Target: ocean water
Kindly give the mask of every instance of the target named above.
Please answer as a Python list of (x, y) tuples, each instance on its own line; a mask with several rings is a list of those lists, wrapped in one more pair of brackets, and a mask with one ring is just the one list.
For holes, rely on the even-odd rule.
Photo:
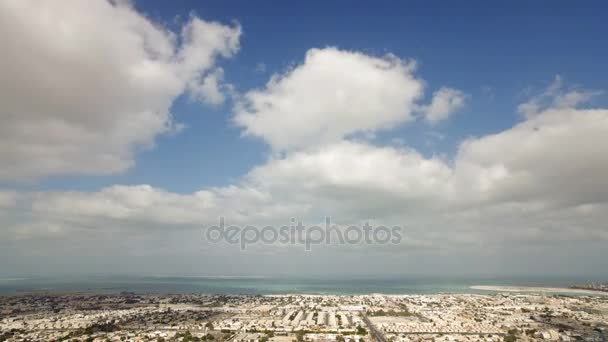
[(417, 278), (387, 279), (333, 279), (287, 278), (274, 277), (264, 278), (186, 277), (164, 277), (91, 276), (87, 277), (64, 277), (0, 278), (0, 294), (14, 294), (36, 292), (66, 293), (70, 292), (117, 293), (125, 291), (139, 293), (163, 293), (244, 294), (287, 294), (291, 293), (308, 294), (330, 294), (345, 295), (379, 293), (386, 294), (428, 294), (451, 293), (489, 293), (491, 292), (469, 289), (473, 285), (503, 285), (565, 287), (590, 280), (566, 278), (471, 278), (467, 279)]

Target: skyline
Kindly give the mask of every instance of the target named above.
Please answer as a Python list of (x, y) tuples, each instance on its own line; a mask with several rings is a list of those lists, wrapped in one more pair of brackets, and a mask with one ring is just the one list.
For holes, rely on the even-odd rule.
[[(0, 253), (3, 262), (0, 277), (64, 274), (326, 276), (330, 277), (485, 276), (607, 277), (608, 239), (608, 153), (607, 47), (604, 3), (591, 1), (580, 7), (565, 1), (551, 2), (551, 7), (519, 1), (491, 6), (483, 2), (468, 2), (466, 6), (433, 2), (379, 3), (368, 9), (364, 2), (304, 3), (187, 2), (67, 1), (55, 4), (8, 0), (0, 3), (0, 40), (5, 47), (0, 62)], [(257, 243), (246, 249), (205, 241), (205, 229), (216, 224), (221, 216), (233, 225), (280, 226), (295, 221), (318, 226), (329, 216), (341, 229), (366, 223), (404, 227), (398, 244), (319, 245), (308, 252), (297, 246)]]

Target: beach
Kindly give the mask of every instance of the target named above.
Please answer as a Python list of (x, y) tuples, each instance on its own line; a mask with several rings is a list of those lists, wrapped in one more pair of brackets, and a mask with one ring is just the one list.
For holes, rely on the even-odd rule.
[(475, 290), (489, 291), (502, 292), (538, 292), (557, 293), (580, 294), (598, 295), (603, 296), (608, 296), (608, 292), (580, 289), (565, 288), (555, 287), (540, 287), (518, 286), (495, 286), (475, 285), (468, 288)]

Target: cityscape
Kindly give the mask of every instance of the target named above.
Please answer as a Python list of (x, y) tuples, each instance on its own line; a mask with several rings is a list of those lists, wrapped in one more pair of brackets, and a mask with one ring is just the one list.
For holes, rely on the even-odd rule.
[(223, 341), (246, 342), (340, 341), (345, 342), (468, 341), (605, 341), (608, 337), (608, 296), (507, 293), (482, 294), (392, 295), (377, 294), (345, 296), (327, 295), (204, 295), (196, 294), (162, 295), (125, 293), (115, 294), (27, 294), (0, 298), (0, 341)]

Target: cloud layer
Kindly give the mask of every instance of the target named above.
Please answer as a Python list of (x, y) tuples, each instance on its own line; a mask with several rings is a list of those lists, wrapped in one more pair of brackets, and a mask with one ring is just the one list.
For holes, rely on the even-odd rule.
[(227, 187), (206, 189), (190, 194), (176, 194), (146, 185), (109, 187), (97, 192), (63, 192), (28, 194), (25, 200), (16, 203), (11, 194), (4, 195), (3, 206), (13, 206), (47, 219), (59, 220), (61, 226), (80, 225), (96, 227), (109, 221), (137, 231), (142, 226), (171, 225), (188, 228), (214, 223), (220, 215), (240, 224), (264, 224), (285, 221), (290, 217), (298, 217), (313, 221), (325, 215), (330, 215), (346, 224), (372, 220), (395, 224), (404, 223), (420, 228), (418, 239), (429, 239), (424, 244), (429, 245), (441, 240), (436, 235), (451, 236), (450, 243), (475, 242), (498, 243), (497, 237), (522, 241), (578, 239), (583, 240), (608, 239), (603, 222), (606, 217), (607, 189), (597, 185), (603, 183), (608, 165), (608, 158), (603, 150), (608, 129), (608, 109), (550, 108), (503, 132), (464, 140), (453, 160), (424, 157), (413, 149), (373, 145), (366, 142), (342, 141), (303, 149), (270, 159), (267, 163), (254, 168), (237, 184)]
[[(286, 224), (292, 216), (313, 224), (330, 215), (341, 226), (367, 221), (408, 227), (402, 244), (381, 250), (356, 246), (348, 250), (329, 249), (306, 260), (325, 266), (328, 256), (334, 258), (333, 271), (354, 265), (348, 254), (364, 259), (370, 255), (382, 257), (363, 264), (423, 271), (447, 255), (447, 265), (461, 257), (484, 268), (497, 263), (540, 269), (548, 265), (558, 271), (560, 264), (542, 258), (560, 259), (564, 251), (581, 256), (576, 265), (597, 264), (608, 256), (596, 247), (607, 242), (608, 187), (604, 186), (608, 165), (608, 109), (583, 106), (596, 92), (565, 88), (559, 77), (543, 92), (518, 106), (520, 122), (503, 131), (463, 140), (452, 157), (429, 156), (412, 148), (385, 145), (362, 138), (418, 120), (434, 126), (464, 107), (471, 97), (462, 91), (444, 86), (433, 92), (429, 103), (423, 103), (425, 82), (415, 75), (415, 62), (391, 55), (377, 56), (334, 48), (310, 49), (300, 64), (270, 78), (264, 87), (239, 94), (223, 82), (224, 72), (217, 61), (238, 53), (241, 28), (190, 17), (179, 32), (172, 32), (135, 11), (127, 1), (65, 1), (57, 4), (12, 0), (0, 2), (0, 38), (6, 44), (0, 68), (0, 181), (22, 181), (69, 174), (109, 174), (123, 171), (134, 163), (137, 150), (152, 146), (159, 135), (180, 130), (169, 109), (180, 94), (215, 106), (225, 101), (227, 89), (236, 94), (231, 117), (244, 135), (263, 139), (272, 151), (266, 162), (256, 166), (231, 185), (176, 193), (150, 185), (111, 185), (95, 191), (0, 191), (0, 240), (10, 269), (24, 269), (55, 256), (58, 264), (90, 257), (86, 262), (103, 268), (103, 263), (126, 272), (131, 261), (139, 269), (153, 269), (155, 261), (181, 273), (200, 273), (197, 256), (206, 255), (205, 270), (229, 268), (232, 272), (248, 271), (256, 260), (267, 260), (270, 272), (290, 271), (294, 253), (270, 246), (251, 251), (257, 258), (233, 254), (229, 248), (201, 251), (200, 227), (216, 224), (220, 215), (236, 225)], [(265, 255), (279, 254), (279, 258), (265, 259)]]

